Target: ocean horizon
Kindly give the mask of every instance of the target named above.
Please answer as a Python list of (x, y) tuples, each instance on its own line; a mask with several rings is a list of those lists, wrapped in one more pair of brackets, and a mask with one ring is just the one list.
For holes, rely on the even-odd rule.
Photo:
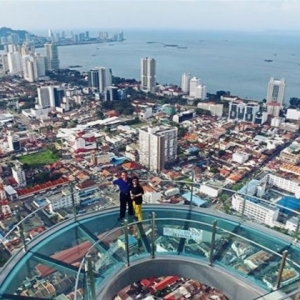
[[(182, 73), (186, 72), (201, 79), (201, 83), (207, 86), (207, 90), (210, 94), (220, 90), (230, 91), (231, 94), (245, 99), (260, 100), (266, 98), (268, 82), (271, 76), (277, 79), (285, 78), (286, 84), (285, 103), (288, 103), (291, 97), (300, 97), (300, 32), (274, 32), (270, 31), (250, 32), (226, 31), (174, 30), (123, 30), (125, 41), (119, 42), (65, 46), (59, 47), (60, 68), (66, 68), (72, 65), (78, 65), (82, 67), (76, 69), (83, 72), (98, 66), (104, 66), (112, 69), (113, 75), (126, 78), (132, 78), (140, 80), (140, 58), (145, 57), (153, 57), (156, 61), (156, 81), (161, 84), (175, 84), (180, 86)], [(90, 37), (98, 36), (98, 31), (89, 29)], [(111, 34), (121, 31), (114, 29), (106, 30)], [(36, 49), (40, 53), (44, 53), (44, 49)]]

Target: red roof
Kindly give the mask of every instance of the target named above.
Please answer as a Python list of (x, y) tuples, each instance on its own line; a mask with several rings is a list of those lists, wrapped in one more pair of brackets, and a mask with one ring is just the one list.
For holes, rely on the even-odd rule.
[(168, 276), (166, 277), (159, 282), (155, 284), (151, 287), (154, 291), (162, 290), (163, 289), (169, 285), (177, 281), (180, 277), (176, 276)]
[[(73, 264), (81, 260), (82, 258), (86, 253), (91, 245), (92, 244), (88, 241), (87, 241), (68, 249), (59, 252), (51, 256), (54, 259), (64, 262), (68, 264)], [(36, 267), (37, 272), (39, 273), (41, 277), (46, 277), (55, 272), (55, 269), (52, 269), (51, 267), (40, 264), (39, 263)]]
[(44, 190), (52, 188), (56, 186), (62, 185), (68, 182), (69, 181), (67, 178), (63, 178), (63, 177), (59, 179), (54, 181), (49, 181), (45, 183), (33, 186), (33, 187), (24, 188), (17, 190), (17, 192), (19, 196), (23, 196), (33, 194), (38, 192)]

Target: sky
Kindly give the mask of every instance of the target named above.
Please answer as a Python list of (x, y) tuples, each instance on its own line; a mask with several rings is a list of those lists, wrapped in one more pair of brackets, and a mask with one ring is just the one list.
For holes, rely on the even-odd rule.
[(136, 0), (132, 1), (122, 0), (55, 0), (51, 1), (43, 0), (36, 1), (22, 0), (0, 0), (0, 27), (9, 27), (15, 29), (24, 29), (33, 32), (37, 30), (100, 29), (116, 29), (123, 30), (132, 28), (137, 29), (160, 29), (225, 30), (258, 31), (272, 30), (277, 31), (300, 31), (300, 0), (271, 0), (267, 1), (253, 0), (184, 0), (180, 1), (172, 0)]

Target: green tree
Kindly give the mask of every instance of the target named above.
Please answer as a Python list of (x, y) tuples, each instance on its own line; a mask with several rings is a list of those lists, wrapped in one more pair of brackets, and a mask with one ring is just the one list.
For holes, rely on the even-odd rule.
[(223, 194), (220, 195), (219, 200), (220, 202), (225, 203), (229, 198), (229, 196), (228, 195), (223, 193)]

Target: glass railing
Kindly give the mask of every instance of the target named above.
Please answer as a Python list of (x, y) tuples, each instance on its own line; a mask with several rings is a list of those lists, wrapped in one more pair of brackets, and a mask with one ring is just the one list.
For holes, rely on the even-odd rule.
[[(299, 212), (276, 203), (276, 206), (287, 211), (297, 219), (296, 227), (292, 235), (284, 235), (255, 222), (248, 214), (247, 205), (249, 196), (223, 187), (224, 192), (241, 196), (243, 200), (239, 213), (223, 208), (220, 200), (218, 205), (221, 210), (216, 216), (210, 213), (210, 209), (201, 209), (201, 215), (192, 202), (184, 206), (162, 205), (153, 206), (144, 204), (144, 212), (152, 215), (140, 224), (134, 223), (130, 220), (128, 226), (121, 226), (117, 222), (118, 210), (100, 208), (99, 212), (81, 212), (73, 207), (73, 216), (50, 227), (36, 215), (46, 207), (40, 208), (24, 218), (19, 213), (15, 217), (15, 225), (6, 232), (2, 242), (2, 257), (9, 260), (0, 273), (0, 294), (14, 300), (13, 295), (27, 297), (36, 296), (32, 287), (42, 278), (50, 278), (48, 283), (56, 282), (55, 291), (40, 298), (53, 298), (64, 284), (74, 286), (66, 291), (79, 299), (85, 294), (93, 294), (93, 283), (96, 291), (104, 278), (121, 267), (125, 268), (133, 261), (146, 257), (153, 257), (173, 254), (202, 259), (211, 264), (222, 267), (258, 285), (268, 292), (281, 290), (288, 294), (298, 290), (300, 257), (298, 242), (300, 226)], [(180, 185), (190, 186), (191, 200), (195, 189), (190, 181), (175, 181), (165, 180)], [(36, 227), (39, 221), (47, 232), (29, 230)], [(251, 196), (251, 200), (256, 200), (268, 204), (267, 200)], [(190, 235), (187, 238), (172, 236), (177, 233)], [(236, 245), (244, 245), (243, 250), (239, 249)], [(152, 216), (155, 212), (155, 222)]]
[[(280, 290), (288, 292), (298, 287), (300, 272), (300, 259), (295, 260), (300, 251), (288, 243), (272, 238), (268, 234), (252, 229), (250, 230), (242, 224), (227, 220), (222, 220), (215, 216), (204, 215), (199, 213), (192, 213), (191, 217), (203, 219), (203, 221), (190, 220), (179, 218), (159, 217), (155, 215), (168, 215), (168, 213), (159, 210), (152, 213), (152, 217), (141, 222), (129, 223), (125, 221), (123, 227), (108, 232), (106, 236), (92, 246), (83, 258), (78, 274), (86, 272), (86, 282), (84, 291), (85, 299), (96, 299), (91, 296), (96, 295), (103, 280), (117, 268), (128, 268), (131, 263), (143, 258), (155, 259), (155, 257), (167, 255), (182, 256), (206, 261), (207, 264), (218, 266), (227, 269), (229, 273), (245, 278), (270, 293)], [(100, 244), (105, 244), (108, 248), (105, 254), (98, 250)], [(213, 221), (207, 222), (209, 218)]]

